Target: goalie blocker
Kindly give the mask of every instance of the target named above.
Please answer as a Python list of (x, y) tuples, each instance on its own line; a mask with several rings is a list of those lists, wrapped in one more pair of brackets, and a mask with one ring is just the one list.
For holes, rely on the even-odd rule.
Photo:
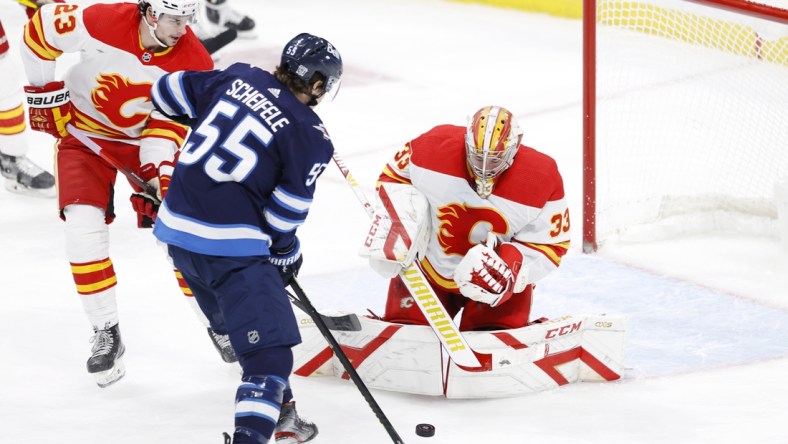
[[(361, 317), (361, 331), (335, 331), (335, 337), (368, 387), (391, 391), (452, 398), (492, 398), (544, 391), (570, 383), (588, 381), (612, 381), (621, 378), (627, 325), (625, 319), (600, 315), (570, 315), (517, 329), (463, 332), (474, 350), (492, 354), (493, 368), (484, 372), (467, 372), (446, 357), (430, 327), (399, 324)], [(307, 317), (299, 321), (302, 343), (294, 348), (294, 374), (302, 376), (334, 375), (348, 380), (347, 375), (316, 327)]]

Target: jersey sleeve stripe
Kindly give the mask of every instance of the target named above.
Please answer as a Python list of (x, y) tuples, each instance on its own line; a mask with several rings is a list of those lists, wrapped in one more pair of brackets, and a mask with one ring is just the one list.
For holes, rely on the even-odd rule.
[(185, 90), (183, 82), (184, 71), (180, 71), (166, 77), (168, 90), (177, 103), (181, 108), (184, 114), (185, 114), (191, 118), (196, 118), (196, 113), (193, 106), (185, 94)]
[(174, 117), (179, 115), (165, 100), (162, 95), (161, 90), (161, 86), (167, 76), (158, 79), (154, 84), (151, 90), (151, 96), (152, 100), (156, 107), (160, 109), (162, 113), (170, 117)]
[(166, 139), (172, 141), (178, 146), (182, 146), (188, 133), (188, 128), (173, 121), (152, 118), (149, 119), (146, 128), (141, 132), (141, 137), (156, 137)]
[(25, 43), (37, 56), (43, 60), (53, 61), (63, 53), (59, 50), (47, 43), (44, 35), (40, 12), (37, 12), (30, 21), (26, 24), (25, 28), (24, 39)]
[(273, 200), (282, 207), (290, 211), (298, 213), (306, 213), (311, 205), (312, 201), (311, 199), (307, 199), (288, 193), (280, 187), (276, 187), (272, 194)]
[(521, 245), (541, 253), (548, 258), (551, 262), (557, 266), (559, 266), (562, 258), (568, 250), (570, 242), (566, 241), (561, 243), (553, 244), (522, 243)]
[(279, 232), (286, 233), (294, 231), (304, 223), (306, 215), (304, 218), (298, 220), (288, 219), (283, 217), (275, 212), (270, 208), (266, 208), (265, 213), (265, 218), (271, 228)]
[(187, 116), (191, 118), (195, 116), (193, 108), (184, 93), (182, 79), (183, 72), (175, 72), (177, 73), (168, 74), (157, 80), (151, 91), (151, 96), (155, 105), (159, 107), (163, 113), (169, 116)]
[(390, 166), (386, 165), (378, 180), (378, 185), (382, 182), (392, 182), (406, 184), (411, 184), (410, 179), (404, 177), (396, 173)]

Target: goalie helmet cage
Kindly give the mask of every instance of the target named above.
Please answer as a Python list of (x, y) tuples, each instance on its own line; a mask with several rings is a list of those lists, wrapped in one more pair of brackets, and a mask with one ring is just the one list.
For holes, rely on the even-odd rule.
[(584, 61), (583, 250), (591, 253), (607, 240), (649, 240), (716, 230), (778, 237), (775, 185), (788, 176), (788, 9), (744, 0), (583, 0)]

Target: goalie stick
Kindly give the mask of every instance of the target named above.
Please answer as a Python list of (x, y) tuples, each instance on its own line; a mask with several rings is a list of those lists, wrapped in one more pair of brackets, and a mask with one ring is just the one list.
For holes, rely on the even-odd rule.
[[(411, 295), (450, 358), (465, 371), (488, 371), (492, 369), (492, 355), (474, 351), (438, 298), (423, 272), (414, 261), (409, 266), (399, 273), (400, 278), (406, 286)], [(373, 207), (344, 163), (335, 151), (332, 156), (333, 160), (348, 183), (369, 217), (373, 220), (375, 216)]]
[(303, 306), (304, 311), (313, 319), (317, 327), (352, 380), (379, 420), (384, 427), (395, 444), (404, 444), (404, 442), (373, 397), (347, 356), (344, 352), (324, 321), (324, 317), (319, 314), (308, 298), (295, 277), (294, 277), (289, 284), (298, 297), (295, 299), (292, 295), (290, 300), (297, 299), (301, 305), (296, 304), (300, 308)]
[[(336, 331), (361, 331), (362, 328), (357, 315), (352, 313), (338, 316), (326, 315), (317, 313), (326, 325), (328, 329)], [(299, 300), (300, 299), (288, 291), (287, 293), (292, 303), (305, 313), (311, 315), (304, 303)]]

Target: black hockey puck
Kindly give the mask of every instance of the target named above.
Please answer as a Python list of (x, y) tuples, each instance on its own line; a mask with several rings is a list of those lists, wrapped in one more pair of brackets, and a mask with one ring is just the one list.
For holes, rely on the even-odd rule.
[(430, 437), (434, 436), (435, 432), (435, 427), (431, 424), (422, 423), (417, 425), (415, 431), (418, 436), (425, 437)]

